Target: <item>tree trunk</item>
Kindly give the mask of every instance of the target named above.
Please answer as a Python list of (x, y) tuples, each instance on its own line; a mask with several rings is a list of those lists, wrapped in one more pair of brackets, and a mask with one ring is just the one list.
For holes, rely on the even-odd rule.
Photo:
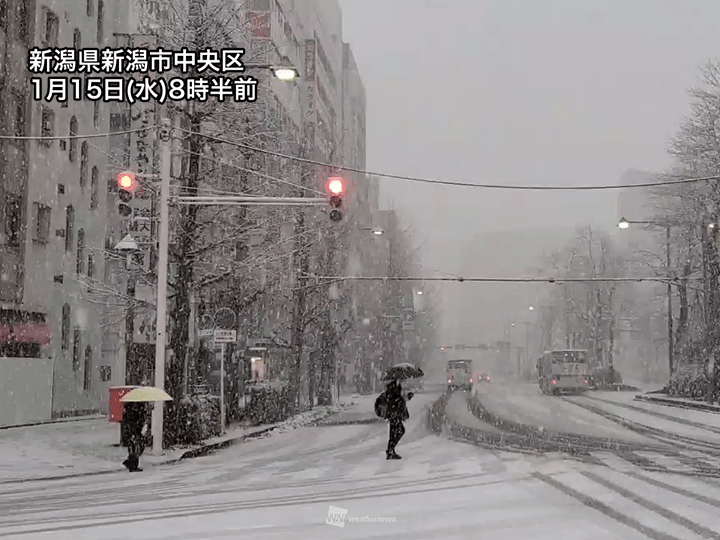
[[(166, 415), (167, 428), (165, 432), (167, 444), (173, 444), (180, 433), (179, 418), (179, 404), (182, 397), (184, 359), (187, 355), (191, 309), (191, 301), (190, 288), (193, 282), (193, 259), (187, 254), (193, 249), (197, 227), (197, 215), (199, 206), (187, 205), (180, 210), (177, 265), (178, 274), (175, 283), (175, 297), (172, 312), (173, 322), (170, 343), (175, 361), (168, 366), (166, 378), (167, 391), (173, 397), (173, 401), (168, 403)], [(190, 151), (187, 184), (187, 195), (196, 196), (199, 183), (201, 143), (199, 134), (200, 130), (200, 122), (198, 116), (192, 115), (190, 124), (189, 151)]]
[[(683, 278), (678, 285), (679, 300), (680, 304), (679, 316), (675, 336), (675, 351), (676, 353), (684, 348), (685, 340), (688, 329), (689, 305), (687, 284), (688, 284), (687, 276), (691, 275), (692, 269), (691, 263), (687, 262), (683, 269)], [(680, 357), (674, 353), (676, 366), (679, 363)]]

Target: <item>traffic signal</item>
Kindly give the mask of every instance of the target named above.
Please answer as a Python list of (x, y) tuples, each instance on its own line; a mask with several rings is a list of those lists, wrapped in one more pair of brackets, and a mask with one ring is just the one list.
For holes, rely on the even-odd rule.
[(328, 181), (326, 187), (330, 196), (329, 201), (331, 209), (329, 216), (331, 221), (338, 222), (342, 220), (343, 216), (342, 210), (341, 210), (343, 201), (342, 197), (345, 191), (345, 181), (339, 177), (331, 177)]
[(135, 176), (132, 172), (125, 171), (119, 174), (117, 178), (118, 192), (118, 213), (122, 219), (131, 219), (133, 216), (133, 209), (130, 203), (133, 199), (138, 186)]

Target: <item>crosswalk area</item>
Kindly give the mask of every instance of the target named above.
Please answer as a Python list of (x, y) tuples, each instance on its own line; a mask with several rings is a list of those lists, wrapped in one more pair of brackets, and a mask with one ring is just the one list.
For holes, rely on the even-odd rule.
[(514, 468), (519, 470), (527, 461), (523, 455), (486, 452), (470, 445), (461, 445), (442, 439), (422, 439), (397, 448), (404, 458), (400, 460), (386, 460), (383, 448), (378, 447), (351, 456), (345, 455), (336, 457), (325, 455), (322, 462), (289, 464), (285, 467), (274, 467), (269, 465), (245, 475), (242, 482), (247, 485), (290, 485), (308, 482), (323, 482), (352, 483), (366, 480), (379, 481), (387, 480), (400, 484), (418, 479), (471, 478), (486, 475), (505, 473)]
[(591, 466), (584, 469), (560, 471), (556, 474), (533, 473), (533, 477), (539, 481), (538, 490), (550, 486), (567, 497), (605, 515), (625, 527), (641, 533), (642, 537), (660, 540), (693, 540), (703, 538), (720, 538), (720, 520), (717, 516), (720, 506), (720, 484), (703, 479), (644, 470), (611, 470)]
[(694, 474), (720, 477), (720, 459), (700, 452), (688, 451), (664, 452), (639, 451), (618, 453), (601, 451), (595, 451), (586, 456), (585, 461), (595, 464), (604, 466), (621, 471), (648, 470), (681, 474)]

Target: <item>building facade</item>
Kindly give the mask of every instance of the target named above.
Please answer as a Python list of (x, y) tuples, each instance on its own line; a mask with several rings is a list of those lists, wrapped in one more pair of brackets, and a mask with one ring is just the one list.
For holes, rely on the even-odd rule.
[[(0, 381), (16, 391), (0, 393), (0, 426), (108, 410), (108, 386), (151, 382), (154, 350), (154, 198), (150, 180), (144, 195), (133, 202), (151, 226), (142, 233), (136, 220), (122, 220), (118, 214), (117, 174), (125, 169), (149, 175), (158, 173), (158, 154), (154, 131), (133, 131), (156, 124), (168, 112), (159, 105), (92, 102), (42, 103), (33, 101), (27, 61), (29, 47), (110, 48), (173, 46), (172, 28), (186, 21), (173, 21), (169, 3), (138, 0), (56, 0), (45, 3), (28, 0), (7, 0), (0, 15), (1, 72), (0, 99), (4, 113), (0, 176)], [(300, 69), (301, 79), (288, 83), (272, 78), (267, 71), (248, 73), (260, 79), (261, 97), (255, 105), (243, 108), (247, 125), (253, 125), (245, 142), (262, 144), (281, 153), (297, 155), (306, 140), (308, 156), (360, 168), (365, 167), (365, 98), (363, 84), (349, 46), (342, 41), (342, 15), (337, 1), (256, 0), (238, 3), (233, 40), (248, 51), (247, 62), (261, 64), (288, 63)], [(269, 339), (277, 343), (274, 376), (287, 377), (291, 306), (287, 299), (294, 276), (293, 222), (276, 209), (243, 210), (241, 218), (254, 232), (206, 254), (206, 276), (225, 265), (248, 290), (236, 294), (241, 300), (251, 288), (262, 290), (258, 300), (239, 314), (237, 351)], [(213, 188), (267, 195), (295, 196), (302, 168), (287, 160), (225, 149), (223, 154), (211, 153), (202, 160), (202, 171), (212, 171)], [(362, 210), (352, 223), (372, 224), (377, 207), (377, 183), (353, 177)], [(216, 289), (196, 292), (196, 311), (214, 312), (220, 306)], [(348, 241), (343, 229), (331, 229), (325, 213), (310, 218), (306, 227)], [(173, 176), (181, 177), (187, 169), (187, 145), (180, 145), (173, 161)], [(129, 233), (142, 249), (130, 255), (116, 246)], [(317, 189), (332, 171), (316, 168), (307, 188)], [(193, 316), (190, 338), (197, 352), (200, 341)], [(53, 140), (23, 140), (23, 136), (54, 136)], [(190, 14), (193, 0), (175, 4)], [(377, 239), (363, 232), (362, 245)], [(327, 254), (315, 251), (313, 264)], [(335, 261), (343, 267), (349, 263), (345, 258)]]
[[(0, 237), (0, 301), (2, 305), (0, 368), (5, 385), (23, 392), (10, 393), (13, 402), (0, 405), (0, 425), (48, 419), (52, 417), (99, 411), (106, 400), (110, 374), (101, 352), (102, 325), (107, 317), (103, 287), (106, 208), (107, 138), (95, 135), (108, 132), (108, 107), (100, 101), (34, 102), (28, 69), (28, 48), (33, 47), (102, 48), (111, 44), (113, 30), (103, 0), (38, 2), (26, 0), (6, 1), (0, 21), (4, 53), (1, 57), (4, 83), (0, 91), (5, 120), (2, 134), (14, 138), (2, 140), (2, 173), (3, 225)], [(44, 140), (25, 140), (21, 137), (57, 137)], [(34, 74), (44, 82), (47, 76)], [(88, 133), (88, 139), (76, 137)]]

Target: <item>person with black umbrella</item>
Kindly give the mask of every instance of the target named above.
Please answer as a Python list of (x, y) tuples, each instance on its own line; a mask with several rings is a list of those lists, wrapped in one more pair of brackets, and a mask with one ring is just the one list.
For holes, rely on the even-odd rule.
[(386, 454), (388, 460), (402, 458), (394, 450), (405, 433), (404, 422), (409, 419), (409, 413), (406, 401), (411, 400), (414, 394), (410, 392), (404, 397), (400, 380), (424, 376), (423, 371), (418, 367), (408, 363), (401, 363), (389, 368), (384, 378), (387, 382), (385, 391), (376, 399), (376, 413), (389, 421), (389, 436)]
[[(386, 417), (389, 422), (389, 435), (388, 444), (386, 452), (386, 459), (391, 460), (397, 460), (402, 458), (394, 451), (397, 445), (405, 433), (404, 422), (409, 419), (409, 413), (405, 397), (403, 396), (401, 382), (396, 379), (387, 383), (385, 391)], [(407, 394), (407, 400), (411, 400), (414, 394), (412, 392)]]

